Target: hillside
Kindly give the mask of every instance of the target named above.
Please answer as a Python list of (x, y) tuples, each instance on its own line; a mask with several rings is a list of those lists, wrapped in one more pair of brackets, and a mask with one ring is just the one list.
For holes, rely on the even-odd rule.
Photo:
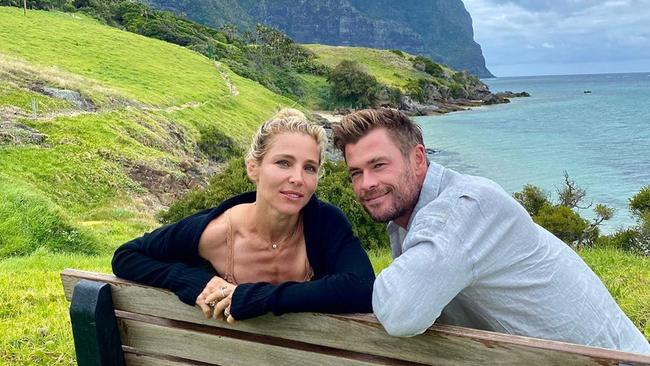
[(456, 70), (464, 70), (481, 77), (492, 77), (491, 73), (487, 70), (480, 46), (473, 39), (472, 21), (461, 0), (436, 0), (395, 2), (386, 0), (334, 0), (320, 1), (286, 0), (265, 1), (251, 0), (199, 0), (195, 1), (147, 0), (145, 2), (160, 9), (169, 10), (193, 20), (214, 27), (220, 27), (226, 24), (235, 24), (242, 30), (251, 30), (251, 24), (258, 22), (280, 29), (298, 42), (303, 43), (367, 47), (382, 49), (400, 49), (410, 53), (428, 56), (437, 62), (447, 64)]
[[(3, 124), (12, 125), (14, 130), (29, 128), (32, 135), (41, 134), (46, 137), (36, 143), (9, 136), (2, 140), (1, 179), (17, 187), (22, 187), (68, 213), (72, 227), (80, 229), (88, 225), (104, 225), (93, 217), (107, 210), (127, 211), (119, 216), (135, 214), (132, 208), (134, 202), (149, 202), (152, 209), (170, 201), (164, 190), (173, 191), (174, 185), (192, 184), (197, 175), (205, 174), (216, 165), (199, 147), (202, 141), (227, 135), (238, 144), (243, 143), (259, 123), (276, 109), (291, 102), (246, 79), (231, 72), (223, 65), (218, 68), (207, 58), (181, 47), (103, 26), (82, 14), (32, 11), (25, 17), (17, 8), (0, 8), (0, 114)], [(56, 90), (77, 93), (83, 103), (76, 105), (57, 95)], [(239, 94), (234, 96), (221, 73), (227, 76)], [(39, 101), (36, 119), (32, 118), (32, 99)], [(3, 189), (0, 206), (9, 202)], [(171, 186), (167, 189), (155, 188), (163, 182)]]

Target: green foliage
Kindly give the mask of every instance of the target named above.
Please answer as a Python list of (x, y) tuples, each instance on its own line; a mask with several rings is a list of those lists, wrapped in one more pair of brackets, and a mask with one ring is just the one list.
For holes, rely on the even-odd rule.
[(566, 206), (558, 205), (553, 206), (546, 204), (540, 208), (537, 214), (533, 216), (533, 221), (548, 230), (567, 244), (571, 244), (576, 242), (581, 238), (582, 234), (588, 225), (588, 222), (575, 212)]
[(213, 125), (206, 128), (206, 130), (201, 132), (201, 137), (198, 144), (200, 150), (208, 156), (211, 160), (219, 162), (227, 160), (231, 158), (242, 154), (243, 150), (235, 141)]
[(226, 169), (222, 172), (212, 177), (209, 182), (206, 188), (192, 190), (176, 202), (166, 211), (159, 213), (159, 220), (164, 223), (169, 223), (177, 221), (199, 210), (216, 206), (231, 196), (245, 192), (254, 190), (255, 186), (248, 178), (245, 167), (244, 160), (241, 156), (230, 160)]
[(444, 69), (438, 64), (434, 62), (430, 59), (424, 56), (418, 56), (413, 59), (413, 66), (417, 69), (425, 72), (430, 75), (434, 77), (445, 77)]
[(543, 206), (550, 204), (547, 194), (538, 187), (530, 184), (526, 184), (523, 188), (521, 192), (517, 192), (512, 195), (526, 210), (531, 216), (536, 216)]
[(386, 232), (385, 225), (373, 221), (356, 199), (350, 183), (347, 168), (344, 162), (335, 163), (327, 161), (323, 166), (324, 171), (324, 175), (319, 181), (317, 193), (319, 198), (332, 204), (342, 209), (351, 223), (354, 233), (360, 240), (363, 246), (367, 250), (376, 250), (388, 247), (388, 238)]
[(398, 49), (392, 49), (389, 51), (401, 57), (406, 57), (403, 51), (402, 51)]
[(335, 101), (340, 105), (365, 107), (374, 106), (378, 99), (378, 94), (381, 87), (376, 78), (365, 72), (357, 61), (348, 60), (344, 60), (334, 68), (327, 79), (330, 84), (331, 89), (331, 93)]
[(631, 211), (635, 216), (640, 217), (645, 213), (650, 213), (650, 185), (641, 188), (639, 192), (629, 199), (629, 207)]

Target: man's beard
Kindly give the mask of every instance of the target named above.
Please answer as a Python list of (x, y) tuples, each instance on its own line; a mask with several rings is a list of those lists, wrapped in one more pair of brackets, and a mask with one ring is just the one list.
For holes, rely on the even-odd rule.
[(405, 172), (395, 186), (391, 188), (387, 187), (379, 188), (365, 193), (363, 198), (377, 196), (377, 192), (380, 190), (393, 195), (393, 200), (390, 207), (385, 212), (373, 213), (363, 204), (364, 209), (370, 216), (373, 220), (384, 223), (394, 220), (404, 215), (413, 210), (419, 198), (421, 188), (418, 184), (415, 175), (412, 171), (409, 166), (406, 166)]

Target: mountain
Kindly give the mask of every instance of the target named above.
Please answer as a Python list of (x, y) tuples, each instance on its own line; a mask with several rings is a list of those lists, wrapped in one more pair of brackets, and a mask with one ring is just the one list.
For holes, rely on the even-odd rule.
[(193, 1), (173, 0), (146, 0), (145, 2), (160, 9), (169, 10), (206, 25), (217, 27), (232, 23), (242, 30), (248, 30), (257, 22), (278, 28), (300, 43), (316, 43), (332, 45), (359, 46), (384, 49), (400, 49), (411, 53), (429, 56), (437, 62), (446, 64), (455, 69), (464, 70), (481, 77), (493, 77), (486, 67), (480, 46), (473, 39), (472, 19), (461, 0), (406, 0), (398, 2), (386, 0), (327, 0), (319, 1), (297, 0), (197, 0)]

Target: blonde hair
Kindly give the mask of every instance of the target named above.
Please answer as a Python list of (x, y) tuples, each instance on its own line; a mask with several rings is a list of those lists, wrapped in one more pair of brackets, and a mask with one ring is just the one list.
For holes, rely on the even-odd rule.
[(283, 133), (301, 133), (311, 137), (316, 141), (319, 149), (319, 166), (324, 162), (326, 148), (328, 143), (326, 133), (323, 127), (308, 121), (304, 114), (298, 110), (290, 108), (284, 108), (277, 112), (272, 118), (261, 125), (253, 137), (246, 159), (261, 163), (273, 142), (273, 138), (277, 135)]
[(358, 111), (344, 116), (339, 123), (332, 124), (333, 144), (345, 155), (345, 146), (348, 144), (354, 144), (371, 131), (377, 128), (385, 128), (399, 149), (403, 156), (407, 157), (409, 153), (416, 145), (420, 144), (424, 145), (421, 128), (403, 113), (397, 110), (385, 108), (379, 109), (367, 109)]

